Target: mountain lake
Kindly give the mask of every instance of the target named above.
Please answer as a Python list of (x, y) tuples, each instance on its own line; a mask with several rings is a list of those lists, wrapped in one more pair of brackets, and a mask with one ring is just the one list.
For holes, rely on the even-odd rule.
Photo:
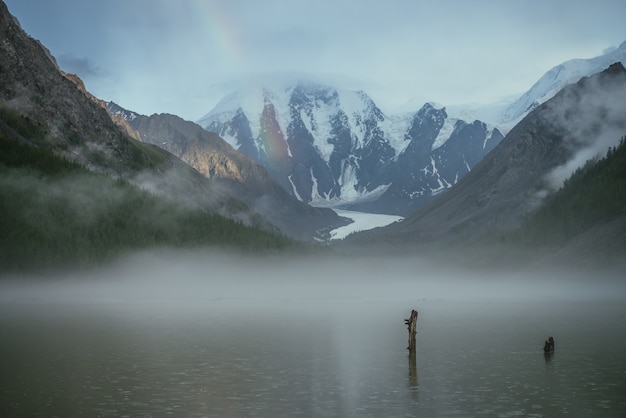
[[(68, 298), (41, 296), (61, 293), (31, 291), (35, 286), (4, 290), (0, 299), (0, 416), (234, 417), (257, 416), (351, 417), (472, 416), (524, 417), (589, 416), (626, 416), (626, 306), (623, 295), (562, 298), (409, 298), (409, 292), (394, 297), (389, 293), (347, 295), (351, 292), (315, 293), (308, 289), (305, 295), (271, 290), (255, 299), (243, 290), (241, 297), (205, 297), (201, 290), (189, 299), (175, 292), (151, 298), (137, 298), (131, 291), (123, 297)], [(413, 308), (419, 311), (415, 362), (411, 362), (407, 348), (408, 333), (404, 322)], [(550, 335), (555, 338), (555, 353), (544, 355), (543, 344)]]

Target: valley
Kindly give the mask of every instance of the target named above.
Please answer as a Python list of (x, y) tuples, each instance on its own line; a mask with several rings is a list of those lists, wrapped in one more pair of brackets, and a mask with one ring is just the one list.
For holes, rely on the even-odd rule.
[(436, 416), (626, 416), (626, 280), (626, 47), (622, 3), (612, 0), (574, 7), (568, 2), (311, 2), (156, 1), (0, 0), (0, 336), (0, 416), (295, 416), (328, 417)]

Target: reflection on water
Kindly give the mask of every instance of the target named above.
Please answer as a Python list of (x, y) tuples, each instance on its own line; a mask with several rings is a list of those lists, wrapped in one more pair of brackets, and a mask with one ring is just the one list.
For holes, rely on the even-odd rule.
[[(541, 304), (421, 302), (417, 353), (409, 354), (407, 375), (406, 329), (401, 321), (407, 309), (402, 301), (369, 301), (285, 301), (269, 305), (223, 301), (173, 306), (167, 303), (67, 305), (20, 302), (2, 305), (0, 322), (2, 371), (0, 391), (3, 400), (0, 413), (4, 416), (30, 415), (173, 416), (418, 416), (516, 415), (529, 416), (559, 416), (565, 414), (617, 416), (626, 412), (625, 308), (619, 303), (564, 305), (551, 312), (548, 320)], [(544, 355), (541, 344), (546, 333), (554, 333), (559, 352)], [(573, 324), (571, 317), (586, 318)]]
[(416, 356), (416, 352), (414, 351), (410, 351), (408, 356), (409, 360), (409, 382), (411, 387), (415, 389), (417, 389), (418, 385), (417, 364)]

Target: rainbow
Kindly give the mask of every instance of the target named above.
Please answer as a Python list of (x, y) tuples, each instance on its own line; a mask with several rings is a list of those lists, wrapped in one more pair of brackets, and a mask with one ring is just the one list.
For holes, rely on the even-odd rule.
[(190, 0), (192, 1), (178, 3), (183, 7), (187, 7), (186, 11), (193, 21), (195, 25), (203, 30), (207, 48), (206, 52), (216, 60), (221, 60), (225, 59), (229, 60), (231, 64), (238, 66), (242, 64), (242, 57), (244, 48), (238, 33), (236, 30), (237, 26), (231, 17), (228, 10), (224, 6), (228, 2), (224, 0)]
[[(238, 25), (227, 6), (229, 0), (190, 0), (176, 3), (185, 8), (185, 12), (194, 26), (200, 28), (205, 46), (205, 50), (199, 53), (204, 53), (217, 63), (222, 60), (229, 68), (245, 69), (245, 55), (246, 49), (237, 29)], [(261, 110), (258, 114), (253, 111), (247, 117), (258, 117), (263, 118), (263, 114), (268, 113), (264, 116), (270, 119), (265, 121), (268, 125), (266, 130), (260, 129), (260, 120), (250, 121), (252, 126), (256, 124), (259, 128), (257, 133), (253, 128), (253, 135), (257, 135), (257, 146), (262, 145), (272, 165), (279, 166), (286, 166), (291, 156), (285, 137), (286, 126), (281, 127), (276, 115), (277, 109), (273, 112)], [(241, 89), (247, 92), (258, 89), (253, 80), (243, 77), (236, 81)], [(254, 98), (265, 101), (264, 95), (261, 91), (261, 97)], [(264, 106), (260, 103), (253, 103), (253, 107)]]
[(276, 115), (276, 110), (274, 106), (267, 107), (267, 103), (260, 117), (264, 119), (265, 129), (261, 129), (260, 135), (260, 140), (264, 147), (268, 157), (273, 164), (280, 166), (284, 166), (288, 164), (290, 153), (287, 142)]

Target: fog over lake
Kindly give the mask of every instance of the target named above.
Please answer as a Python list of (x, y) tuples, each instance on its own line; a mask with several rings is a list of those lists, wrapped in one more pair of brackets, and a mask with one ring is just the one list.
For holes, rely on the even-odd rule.
[[(432, 264), (418, 258), (300, 257), (283, 254), (261, 258), (209, 251), (186, 252), (161, 251), (129, 256), (107, 267), (79, 274), (18, 281), (5, 280), (0, 284), (1, 380), (1, 415), (178, 416), (556, 416), (566, 414), (620, 416), (626, 413), (626, 284), (621, 274), (543, 269), (528, 271), (479, 271)], [(419, 311), (416, 358), (412, 364), (407, 349), (407, 331), (404, 322), (413, 308)], [(543, 342), (553, 335), (557, 346), (554, 354), (543, 355)]]

